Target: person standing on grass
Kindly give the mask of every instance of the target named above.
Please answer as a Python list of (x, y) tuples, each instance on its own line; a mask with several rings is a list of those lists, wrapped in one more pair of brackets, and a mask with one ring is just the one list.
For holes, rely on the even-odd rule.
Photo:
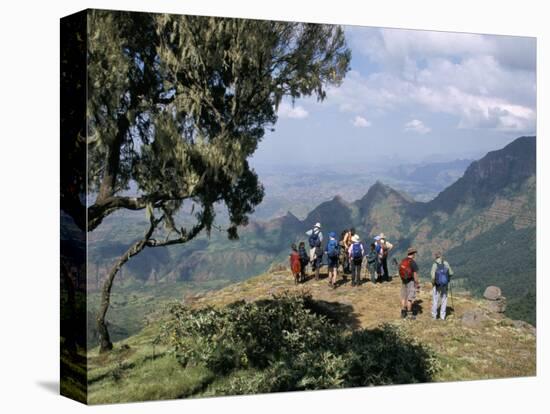
[(389, 275), (388, 266), (387, 262), (389, 253), (393, 246), (390, 242), (386, 240), (384, 233), (380, 233), (379, 238), (379, 244), (381, 248), (380, 256), (381, 268), (383, 275), (383, 281), (389, 281)]
[(383, 267), (382, 266), (383, 251), (383, 247), (380, 241), (380, 236), (376, 235), (374, 238), (375, 250), (377, 255), (376, 264), (377, 281), (380, 283), (383, 281), (382, 276)]
[(352, 243), (348, 250), (348, 255), (350, 263), (352, 276), (352, 286), (357, 286), (360, 284), (361, 272), (362, 261), (365, 254), (364, 248), (360, 240), (359, 236), (355, 234), (352, 238)]
[(298, 251), (300, 259), (301, 269), (301, 281), (305, 281), (307, 277), (306, 272), (306, 267), (309, 263), (310, 260), (307, 251), (306, 253), (305, 243), (301, 240), (298, 247)]
[(318, 246), (314, 248), (314, 264), (313, 262), (314, 268), (315, 280), (319, 280), (320, 278), (320, 269), (322, 265), (322, 263), (324, 252), (321, 246)]
[(313, 228), (307, 231), (306, 234), (308, 236), (308, 240), (310, 248), (310, 261), (312, 264), (312, 270), (315, 270), (314, 265), (316, 261), (316, 249), (321, 247), (323, 239), (323, 235), (321, 231), (321, 223), (316, 223)]
[(291, 252), (289, 256), (290, 261), (290, 265), (291, 271), (293, 275), (295, 284), (297, 284), (300, 282), (301, 268), (299, 255), (298, 250), (294, 242), (291, 246)]
[(432, 289), (432, 318), (437, 319), (438, 302), (441, 300), (440, 313), (440, 319), (444, 321), (446, 317), (447, 299), (447, 294), (448, 286), (453, 275), (454, 274), (452, 269), (448, 262), (443, 259), (441, 252), (435, 252), (435, 261), (432, 265), (431, 273)]
[(345, 242), (346, 235), (347, 233), (347, 229), (343, 231), (342, 231), (340, 236), (339, 245), (340, 256), (339, 257), (339, 263), (342, 267), (342, 271), (343, 279), (346, 280), (346, 277), (344, 273), (347, 261), (348, 261), (347, 256), (347, 250)]
[(371, 278), (371, 282), (374, 283), (377, 281), (378, 256), (376, 251), (376, 247), (375, 243), (371, 243), (370, 247), (370, 251), (367, 256), (367, 268)]
[[(354, 234), (354, 229), (352, 228), (350, 229), (346, 229), (344, 234), (343, 241), (345, 252), (348, 252), (350, 246), (351, 246), (352, 242), (352, 238)], [(351, 272), (351, 266), (348, 255), (346, 255), (345, 258), (344, 268), (343, 271), (344, 275), (352, 273)]]
[(336, 288), (337, 275), (339, 255), (340, 253), (340, 246), (336, 238), (336, 232), (330, 232), (326, 250), (328, 261), (328, 283), (333, 289)]
[(402, 260), (399, 269), (399, 273), (402, 281), (401, 292), (401, 318), (406, 319), (409, 312), (411, 314), (410, 319), (416, 319), (416, 309), (413, 310), (413, 303), (416, 298), (416, 290), (420, 288), (418, 272), (419, 270), (418, 266), (415, 260), (417, 251), (417, 250), (411, 247), (407, 251), (407, 257)]

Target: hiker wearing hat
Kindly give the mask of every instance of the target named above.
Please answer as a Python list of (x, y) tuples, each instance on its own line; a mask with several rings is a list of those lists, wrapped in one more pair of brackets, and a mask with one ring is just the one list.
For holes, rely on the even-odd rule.
[(376, 278), (377, 282), (382, 282), (382, 269), (383, 271), (382, 264), (383, 248), (380, 242), (380, 236), (376, 235), (374, 238), (375, 249), (377, 257), (376, 264), (376, 273), (377, 277)]
[(372, 283), (374, 283), (377, 281), (378, 259), (378, 255), (376, 251), (376, 245), (375, 243), (371, 243), (370, 247), (370, 251), (367, 256), (367, 269), (370, 275)]
[(432, 290), (432, 318), (437, 319), (438, 302), (441, 300), (440, 313), (440, 319), (445, 321), (447, 302), (447, 294), (448, 286), (453, 275), (454, 274), (452, 269), (447, 261), (443, 259), (441, 252), (435, 252), (435, 260), (432, 266), (431, 272)]
[(336, 238), (337, 236), (335, 232), (330, 232), (326, 250), (328, 261), (328, 283), (333, 289), (336, 288), (337, 273), (340, 250), (340, 246)]
[(312, 265), (312, 270), (316, 270), (315, 266), (317, 261), (316, 249), (320, 248), (323, 240), (323, 235), (321, 231), (321, 225), (318, 221), (313, 227), (313, 228), (307, 231), (306, 234), (309, 238), (308, 238), (310, 249), (310, 261)]
[(300, 259), (301, 271), (301, 278), (300, 276), (301, 281), (305, 281), (307, 276), (306, 275), (306, 267), (309, 263), (310, 261), (309, 256), (307, 251), (306, 253), (305, 243), (301, 240), (298, 247), (298, 251)]
[(360, 283), (360, 278), (362, 261), (365, 254), (364, 248), (360, 240), (359, 236), (355, 234), (352, 237), (352, 243), (348, 250), (348, 255), (351, 267), (352, 279), (352, 286), (358, 286)]
[(407, 257), (402, 260), (399, 269), (399, 273), (402, 281), (401, 292), (401, 317), (406, 319), (409, 312), (411, 314), (410, 319), (416, 319), (416, 315), (412, 308), (413, 303), (416, 297), (416, 291), (419, 287), (418, 266), (415, 261), (417, 250), (411, 247), (407, 251)]
[(390, 242), (386, 240), (384, 233), (380, 233), (378, 242), (380, 246), (379, 258), (382, 276), (382, 281), (389, 281), (389, 274), (388, 267), (387, 263), (388, 255), (393, 246)]
[[(343, 240), (343, 244), (345, 251), (347, 253), (350, 247), (352, 244), (352, 238), (356, 231), (352, 228), (344, 230)], [(346, 278), (345, 274), (350, 274), (351, 272), (351, 266), (348, 255), (346, 253), (345, 257), (344, 258), (343, 267), (344, 279)]]
[(346, 239), (348, 231), (346, 228), (341, 234), (339, 243), (340, 249), (339, 265), (343, 266), (342, 267), (342, 274), (344, 282), (347, 281), (347, 277), (345, 273), (349, 260), (348, 259), (348, 251), (349, 245), (346, 244)]

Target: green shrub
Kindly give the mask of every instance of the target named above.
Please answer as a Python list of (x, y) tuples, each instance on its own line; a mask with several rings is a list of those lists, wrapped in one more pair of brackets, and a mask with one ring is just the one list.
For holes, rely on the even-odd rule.
[(182, 366), (203, 365), (220, 376), (208, 392), (213, 395), (236, 394), (388, 384), (422, 382), (430, 380), (434, 372), (433, 355), (423, 346), (413, 343), (389, 325), (373, 330), (356, 330), (350, 335), (344, 326), (312, 310), (325, 308), (315, 303), (310, 296), (285, 294), (271, 299), (251, 303), (237, 302), (221, 309), (208, 308), (193, 310), (177, 303), (170, 308), (171, 319), (162, 326), (161, 340), (170, 344)]

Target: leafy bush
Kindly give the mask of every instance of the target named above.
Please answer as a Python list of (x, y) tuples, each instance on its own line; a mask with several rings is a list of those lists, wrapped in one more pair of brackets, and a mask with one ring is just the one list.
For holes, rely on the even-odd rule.
[(389, 325), (373, 330), (356, 330), (350, 335), (344, 326), (333, 322), (324, 315), (316, 313), (311, 309), (321, 309), (310, 296), (285, 294), (272, 299), (248, 303), (240, 301), (219, 310), (211, 307), (193, 310), (176, 303), (170, 309), (171, 318), (163, 325), (161, 340), (171, 345), (182, 366), (203, 365), (220, 376), (208, 392), (215, 395), (331, 388), (430, 381), (435, 370), (433, 355), (424, 346), (415, 344)]

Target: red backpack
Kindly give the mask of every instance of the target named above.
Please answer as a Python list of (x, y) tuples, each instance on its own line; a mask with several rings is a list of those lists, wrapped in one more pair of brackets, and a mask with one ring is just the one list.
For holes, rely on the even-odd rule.
[(297, 274), (301, 272), (301, 266), (299, 254), (296, 252), (292, 252), (290, 256), (290, 262), (291, 270), (293, 274)]
[(405, 257), (401, 262), (399, 268), (399, 274), (403, 282), (407, 282), (413, 279), (413, 271), (411, 265), (411, 263), (413, 259), (409, 257)]

